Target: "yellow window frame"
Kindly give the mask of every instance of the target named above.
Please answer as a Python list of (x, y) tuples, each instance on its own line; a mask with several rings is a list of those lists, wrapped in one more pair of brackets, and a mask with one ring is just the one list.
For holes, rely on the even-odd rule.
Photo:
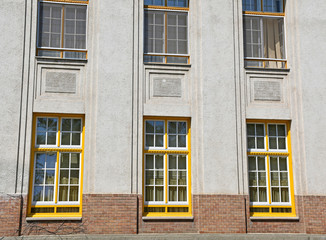
[[(60, 54), (60, 58), (64, 59), (64, 52), (68, 52), (85, 53), (85, 59), (81, 59), (81, 60), (85, 60), (88, 59), (88, 52), (87, 50), (75, 49), (77, 50), (71, 49), (67, 49), (63, 48), (64, 34), (64, 21), (65, 9), (63, 6), (62, 11), (61, 31), (61, 44), (60, 48), (56, 48), (38, 47), (37, 45), (36, 52), (36, 56), (39, 56), (39, 51), (50, 51), (59, 52)], [(64, 3), (77, 4), (88, 5), (89, 1), (67, 0), (39, 0), (39, 3), (45, 2), (46, 3), (57, 3), (66, 4)], [(38, 25), (40, 20), (38, 15)], [(86, 20), (86, 30), (87, 28), (87, 18)], [(86, 39), (87, 37), (87, 30), (86, 32)], [(37, 29), (39, 35), (39, 28), (38, 30)]]
[[(292, 155), (291, 140), (290, 121), (276, 120), (253, 120), (249, 119), (251, 120), (247, 120), (247, 124), (264, 124), (264, 128), (265, 132), (264, 141), (266, 145), (265, 150), (259, 151), (247, 151), (247, 160), (249, 156), (266, 156), (266, 163), (267, 187), (268, 195), (268, 205), (263, 205), (256, 204), (254, 205), (250, 203), (250, 216), (255, 217), (296, 217), (295, 198), (294, 193), (293, 176)], [(279, 205), (271, 203), (271, 188), (270, 169), (270, 164), (269, 160), (271, 156), (287, 156), (288, 161), (289, 187), (289, 193), (291, 200), (290, 205)], [(286, 139), (287, 147), (286, 151), (275, 150), (271, 151), (269, 149), (268, 128), (268, 124), (285, 124), (287, 133)], [(292, 212), (273, 212), (273, 210), (284, 209), (288, 209), (290, 208)], [(256, 209), (268, 209), (268, 212), (252, 211)]]
[[(165, 22), (164, 23), (164, 34), (165, 32), (164, 39), (164, 44), (165, 48), (164, 49), (164, 53), (152, 54), (148, 53), (144, 53), (144, 56), (159, 56), (164, 57), (164, 64), (178, 64), (176, 63), (168, 63), (167, 60), (168, 57), (187, 58), (187, 62), (186, 64), (190, 64), (189, 45), (189, 33), (188, 35), (187, 42), (188, 54), (184, 55), (172, 54), (167, 54), (167, 14), (169, 10), (176, 11), (178, 11), (189, 12), (189, 0), (188, 0), (187, 5), (188, 7), (171, 7), (167, 6), (167, 0), (165, 0), (165, 6), (149, 5), (144, 5), (144, 10), (165, 10), (164, 15)], [(189, 30), (189, 22), (187, 22), (187, 33)], [(153, 62), (156, 63), (162, 63), (160, 62)], [(186, 63), (177, 63), (180, 64), (184, 64)]]
[[(84, 115), (76, 114), (48, 114), (50, 113), (43, 114), (39, 113), (35, 113), (33, 116), (32, 141), (31, 148), (31, 159), (29, 179), (29, 192), (28, 199), (27, 216), (30, 217), (82, 217), (82, 204), (83, 182), (83, 177), (84, 165), (83, 167), (85, 140), (85, 119)], [(34, 171), (35, 153), (37, 152), (55, 152), (57, 155), (55, 181), (55, 187), (54, 191), (55, 199), (55, 203), (46, 205), (32, 205), (33, 180), (34, 176)], [(59, 190), (58, 186), (59, 178), (59, 154), (65, 152), (69, 153), (74, 152), (78, 152), (81, 154), (80, 161), (80, 175), (79, 198), (79, 204), (57, 204), (58, 200), (58, 196)], [(38, 147), (36, 144), (36, 123), (38, 117), (51, 118), (58, 118), (57, 142), (57, 147)], [(71, 148), (67, 147), (60, 147), (61, 125), (62, 118), (80, 118), (82, 121), (81, 147), (75, 147)], [(78, 212), (58, 212), (58, 207), (59, 209), (63, 208), (68, 210), (72, 208), (78, 208)], [(53, 212), (48, 212), (44, 213), (40, 212), (32, 213), (32, 210), (41, 211), (46, 208), (53, 209)]]
[[(175, 117), (144, 117), (143, 122), (143, 150), (142, 181), (143, 203), (143, 216), (150, 217), (192, 217), (192, 206), (191, 183), (191, 128), (190, 124), (191, 122), (189, 118)], [(188, 204), (168, 204), (168, 195), (167, 191), (168, 187), (168, 178), (167, 155), (169, 154), (182, 154), (187, 155), (188, 168), (187, 171), (187, 189), (188, 191), (187, 196), (188, 200)], [(164, 166), (164, 194), (165, 204), (145, 204), (145, 154), (149, 154), (147, 153), (154, 154), (160, 153), (164, 155), (164, 159), (165, 163)], [(187, 150), (174, 150), (168, 149), (168, 134), (167, 125), (169, 121), (183, 121), (187, 122)], [(164, 135), (164, 149), (156, 150), (146, 149), (145, 142), (145, 122), (150, 120), (157, 121), (164, 121), (165, 130)], [(188, 212), (168, 212), (168, 208), (188, 208)], [(164, 212), (144, 212), (145, 208), (164, 208)]]

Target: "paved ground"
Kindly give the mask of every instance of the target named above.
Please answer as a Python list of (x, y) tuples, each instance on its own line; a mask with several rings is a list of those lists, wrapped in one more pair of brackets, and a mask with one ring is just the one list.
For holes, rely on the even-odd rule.
[(216, 240), (214, 239), (221, 240), (326, 240), (326, 235), (317, 235), (295, 234), (140, 234), (136, 235), (73, 235), (39, 236), (34, 236), (12, 237), (0, 237), (0, 240), (49, 240), (75, 240), (79, 239), (112, 240), (139, 240), (143, 239), (148, 240), (171, 240), (175, 239), (180, 240)]

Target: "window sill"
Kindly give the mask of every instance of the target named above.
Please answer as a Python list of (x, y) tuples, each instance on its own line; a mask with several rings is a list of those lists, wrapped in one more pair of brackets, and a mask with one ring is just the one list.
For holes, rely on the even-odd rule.
[(283, 220), (284, 221), (298, 221), (301, 219), (298, 217), (250, 217), (250, 220), (255, 221), (259, 221), (263, 220), (270, 221), (276, 220), (277, 221)]
[(276, 72), (280, 73), (278, 72), (286, 73), (290, 72), (290, 68), (270, 68), (254, 67), (244, 67), (247, 72), (253, 71), (256, 72)]
[(149, 217), (143, 216), (142, 219), (144, 221), (152, 221), (169, 220), (174, 220), (189, 221), (193, 221), (194, 219), (194, 217), (193, 216), (189, 217), (182, 216), (178, 217), (180, 216), (174, 216), (158, 217)]
[(172, 66), (185, 67), (190, 68), (191, 66), (191, 64), (174, 63), (162, 63), (148, 62), (144, 62), (144, 65), (154, 66), (158, 65), (156, 66), (166, 66), (170, 67)]
[(88, 61), (87, 59), (69, 59), (61, 58), (47, 57), (39, 56), (35, 56), (36, 60), (39, 61), (55, 63), (60, 63), (60, 64), (64, 63), (79, 64), (86, 65)]
[(78, 221), (82, 220), (82, 217), (26, 217), (26, 220), (27, 222), (32, 221)]

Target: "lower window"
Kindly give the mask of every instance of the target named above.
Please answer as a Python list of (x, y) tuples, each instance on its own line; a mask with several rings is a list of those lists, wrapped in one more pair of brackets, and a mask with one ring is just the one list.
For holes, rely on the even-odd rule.
[(290, 137), (289, 122), (281, 121), (266, 121), (259, 120), (255, 121), (248, 121), (247, 126), (248, 165), (250, 208), (251, 216), (295, 216), (295, 210), (293, 186)]
[(58, 217), (71, 216), (81, 216), (82, 184), (83, 151), (84, 129), (84, 121), (83, 116), (71, 115), (40, 115), (38, 114), (34, 116), (33, 124), (32, 151), (30, 183), (30, 189), (28, 215), (34, 217), (54, 216)]
[(191, 167), (190, 156), (190, 123), (189, 119), (173, 118), (174, 119), (156, 118), (146, 118), (144, 122), (144, 189), (143, 193), (144, 201), (143, 216), (191, 216), (191, 206), (190, 171)]

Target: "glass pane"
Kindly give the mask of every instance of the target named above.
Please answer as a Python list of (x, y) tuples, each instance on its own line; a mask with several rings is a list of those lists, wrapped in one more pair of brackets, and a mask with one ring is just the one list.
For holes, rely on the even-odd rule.
[(177, 185), (177, 171), (169, 171), (169, 180), (168, 184), (171, 185)]
[(187, 201), (187, 191), (186, 187), (179, 187), (178, 190), (178, 201)]
[(83, 130), (81, 128), (81, 119), (73, 119), (72, 122), (72, 131), (79, 131)]
[(269, 136), (277, 136), (276, 133), (276, 125), (268, 125), (268, 130), (269, 128), (268, 132)]
[(286, 143), (285, 138), (278, 138), (278, 149), (286, 149)]
[(285, 131), (285, 125), (278, 125), (277, 128), (278, 132), (278, 136), (286, 136)]
[(279, 179), (278, 172), (272, 172), (271, 175), (271, 185), (274, 186), (279, 186)]
[(161, 155), (156, 155), (155, 158), (155, 168), (158, 169), (163, 169), (163, 156)]
[(162, 121), (156, 121), (155, 124), (155, 133), (164, 133), (164, 122)]
[(288, 186), (288, 177), (287, 172), (281, 172), (280, 175), (280, 185), (283, 186)]
[(69, 182), (68, 183), (69, 175), (69, 170), (61, 170), (60, 173), (60, 184), (68, 184)]
[(46, 131), (46, 118), (37, 118), (37, 131)]
[(267, 202), (267, 192), (266, 188), (261, 188), (260, 186), (259, 191), (259, 202)]
[(55, 168), (57, 157), (57, 153), (47, 153), (46, 163), (46, 167), (49, 168)]
[(250, 149), (254, 149), (255, 147), (255, 138), (253, 137), (248, 137), (248, 148)]
[(81, 134), (79, 133), (72, 133), (72, 145), (80, 145), (81, 143)]
[(59, 34), (51, 34), (50, 43), (50, 47), (59, 48), (60, 46), (61, 39), (61, 35)]
[(258, 157), (258, 170), (265, 170), (266, 169), (265, 166), (265, 157)]
[(147, 187), (149, 186), (145, 187), (145, 201), (154, 201), (154, 187)]
[(163, 187), (155, 187), (155, 201), (163, 201), (164, 199), (164, 192)]
[(187, 41), (179, 40), (178, 43), (178, 52), (176, 53), (181, 54), (187, 54)]
[(176, 124), (178, 123), (174, 122), (168, 122), (168, 133), (171, 134), (169, 133), (176, 134), (177, 130), (176, 129)]
[(68, 201), (68, 186), (60, 186), (59, 189), (59, 201)]
[(250, 172), (249, 175), (249, 186), (257, 186), (257, 173), (255, 172)]
[(263, 8), (264, 12), (271, 12), (282, 13), (283, 11), (283, 0), (264, 0), (263, 4)]
[(280, 199), (279, 188), (272, 188), (272, 202), (280, 202)]
[(259, 0), (243, 0), (243, 11), (261, 11), (261, 1)]
[(163, 185), (164, 183), (164, 171), (155, 171), (155, 185)]
[(169, 201), (177, 201), (177, 187), (169, 187)]
[(249, 169), (250, 170), (256, 170), (256, 158), (254, 157), (248, 157)]
[(258, 201), (257, 188), (255, 187), (250, 187), (249, 190), (250, 194), (249, 192), (250, 196), (250, 202), (256, 202)]
[(167, 57), (167, 63), (176, 63), (187, 64), (188, 62), (188, 57)]
[(164, 39), (164, 27), (162, 26), (155, 26), (155, 30), (154, 34), (155, 32), (154, 38), (159, 39)]
[(181, 134), (186, 134), (187, 132), (187, 123), (185, 122), (178, 122), (178, 133)]
[(40, 153), (36, 154), (36, 163), (35, 168), (44, 168), (45, 166), (45, 154), (43, 153)]
[(262, 124), (257, 124), (256, 127), (256, 134), (259, 136), (264, 136), (264, 125)]
[(153, 155), (146, 155), (146, 163), (145, 168), (148, 169), (154, 169), (154, 165), (153, 160), (154, 162), (153, 157)]
[(61, 156), (60, 168), (69, 168), (69, 153), (62, 153)]
[(48, 132), (47, 137), (47, 145), (55, 145), (56, 143), (56, 132)]
[(176, 135), (169, 135), (168, 137), (168, 141), (169, 145), (167, 146), (172, 147), (176, 147)]
[(36, 201), (43, 201), (43, 187), (41, 186), (36, 186), (34, 187), (33, 200)]
[(255, 125), (253, 124), (247, 124), (247, 135), (255, 135)]
[(270, 161), (271, 171), (277, 171), (278, 169), (278, 165), (277, 158), (275, 157), (270, 157)]
[(70, 133), (62, 133), (61, 145), (70, 145)]
[(168, 156), (169, 160), (169, 169), (176, 169), (176, 156), (174, 155), (170, 155)]
[(80, 154), (78, 153), (71, 153), (71, 168), (79, 168), (79, 166)]
[(289, 202), (289, 189), (287, 188), (281, 188), (281, 202)]
[(57, 119), (55, 118), (48, 118), (48, 131), (57, 131)]
[(154, 171), (148, 171), (147, 169), (146, 173), (146, 177), (145, 184), (148, 185), (154, 185)]
[(178, 39), (188, 40), (187, 39), (187, 27), (178, 27)]
[(155, 44), (154, 51), (156, 53), (161, 53), (165, 52), (163, 50), (164, 43), (163, 40), (155, 40), (154, 43)]
[(147, 147), (154, 146), (154, 135), (146, 135), (146, 145)]
[(152, 121), (146, 121), (146, 133), (154, 133), (154, 122)]
[(163, 147), (164, 146), (163, 143), (163, 135), (155, 135), (155, 147)]
[(175, 40), (168, 40), (167, 43), (167, 52), (173, 54), (177, 54), (177, 41)]
[(44, 184), (44, 170), (36, 170), (35, 173), (35, 179), (34, 183), (37, 184)]
[(39, 144), (37, 145), (41, 144), (45, 144), (46, 133), (44, 132), (38, 132), (37, 135), (37, 139), (36, 144)]
[(186, 169), (186, 156), (179, 155), (178, 160), (178, 169)]
[(62, 119), (62, 131), (71, 131), (71, 119)]
[(82, 20), (86, 20), (86, 6), (82, 6), (84, 7), (79, 7), (75, 10), (77, 10), (76, 13), (76, 19)]
[(186, 147), (186, 135), (178, 135), (178, 147)]
[(54, 187), (52, 186), (46, 186), (45, 188), (44, 197), (44, 201), (53, 201), (54, 199)]
[(168, 26), (167, 39), (172, 40), (176, 40), (177, 38), (177, 27), (175, 26)]
[(178, 185), (187, 185), (187, 172), (185, 171), (179, 171), (178, 174)]
[(77, 186), (71, 186), (70, 189), (69, 197), (69, 201), (78, 201), (78, 199), (79, 187)]
[(258, 185), (261, 186), (266, 186), (266, 173), (264, 172), (258, 172)]
[(276, 138), (269, 138), (269, 148), (272, 149), (277, 149), (277, 145)]
[(84, 34), (82, 35), (86, 34), (86, 22), (84, 21), (77, 21), (76, 24), (76, 33), (79, 34)]
[(287, 171), (287, 158), (281, 157), (279, 159), (280, 170), (283, 171)]
[(265, 148), (264, 145), (264, 138), (262, 137), (257, 137), (257, 149), (264, 149)]
[(79, 184), (79, 170), (71, 170), (70, 177), (70, 184)]
[(46, 174), (45, 184), (54, 184), (55, 172), (54, 170), (48, 170), (47, 169)]

